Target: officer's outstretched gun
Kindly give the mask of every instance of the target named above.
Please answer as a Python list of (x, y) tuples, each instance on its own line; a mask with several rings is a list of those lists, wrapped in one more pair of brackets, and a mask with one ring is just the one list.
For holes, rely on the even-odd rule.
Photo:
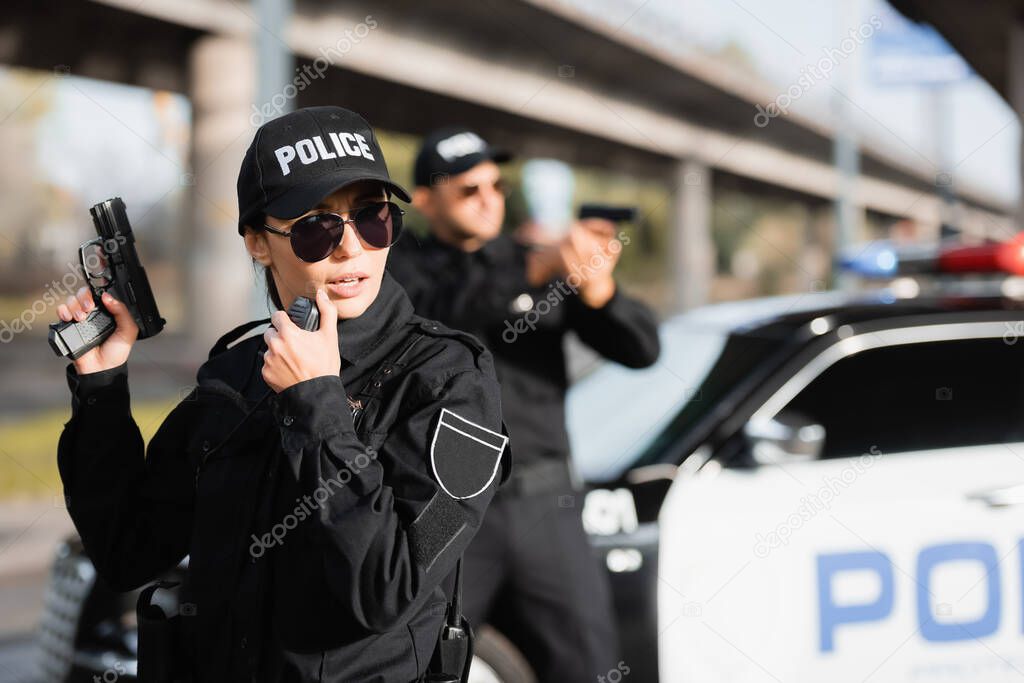
[(620, 206), (592, 203), (587, 203), (580, 206), (578, 213), (578, 218), (582, 220), (590, 218), (601, 218), (615, 223), (626, 222), (634, 222), (638, 214), (638, 208), (630, 206)]
[(49, 325), (48, 341), (56, 354), (74, 360), (101, 343), (112, 334), (116, 326), (113, 317), (103, 306), (101, 296), (104, 291), (111, 290), (111, 294), (126, 305), (139, 328), (138, 338), (142, 339), (156, 335), (163, 329), (165, 321), (160, 315), (144, 269), (139, 261), (134, 242), (134, 236), (126, 215), (124, 201), (117, 197), (95, 204), (90, 211), (99, 237), (79, 245), (79, 260), (93, 296), (96, 306), (83, 321), (63, 321)]

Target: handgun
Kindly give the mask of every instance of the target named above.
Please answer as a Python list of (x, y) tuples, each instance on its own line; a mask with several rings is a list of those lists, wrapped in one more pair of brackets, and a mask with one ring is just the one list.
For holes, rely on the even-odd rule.
[(581, 220), (589, 218), (601, 218), (615, 223), (622, 222), (630, 222), (635, 221), (638, 212), (636, 207), (619, 206), (589, 203), (580, 205), (578, 217)]
[[(139, 328), (138, 340), (154, 336), (162, 330), (166, 321), (160, 315), (147, 277), (136, 252), (134, 236), (121, 198), (115, 197), (92, 206), (90, 212), (98, 237), (79, 245), (79, 260), (96, 305), (83, 321), (63, 321), (49, 325), (48, 343), (57, 355), (75, 360), (107, 339), (116, 328), (115, 320), (102, 303), (102, 293), (109, 290), (116, 299), (126, 305)], [(102, 263), (103, 267), (98, 271), (92, 267)]]

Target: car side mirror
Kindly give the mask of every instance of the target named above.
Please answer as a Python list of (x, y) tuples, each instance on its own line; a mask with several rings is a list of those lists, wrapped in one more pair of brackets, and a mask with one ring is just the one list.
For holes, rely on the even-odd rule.
[(773, 418), (748, 421), (743, 431), (753, 459), (759, 465), (815, 460), (819, 458), (823, 450), (825, 439), (825, 430), (823, 426), (814, 422), (806, 416), (792, 411), (782, 411)]

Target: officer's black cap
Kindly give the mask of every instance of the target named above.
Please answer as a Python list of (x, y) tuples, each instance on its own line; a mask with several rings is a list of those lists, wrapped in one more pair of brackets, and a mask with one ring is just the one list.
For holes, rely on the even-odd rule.
[(416, 159), (414, 169), (414, 181), (417, 186), (430, 186), (452, 175), (456, 175), (470, 169), (483, 161), (490, 160), (500, 164), (513, 158), (508, 151), (490, 145), (472, 130), (462, 127), (447, 127), (433, 131), (426, 136)]
[(244, 234), (244, 226), (260, 213), (284, 219), (294, 218), (306, 213), (332, 192), (360, 180), (377, 180), (403, 201), (410, 202), (409, 193), (390, 178), (383, 154), (373, 130), (364, 118), (353, 112), (336, 106), (321, 106), (301, 109), (267, 122), (258, 129), (241, 165), (237, 185), (239, 208), (239, 233)]

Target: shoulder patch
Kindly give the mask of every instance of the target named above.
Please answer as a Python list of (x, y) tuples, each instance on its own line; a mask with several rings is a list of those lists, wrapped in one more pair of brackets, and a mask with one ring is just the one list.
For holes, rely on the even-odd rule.
[(432, 469), (439, 484), (448, 495), (456, 499), (468, 499), (480, 494), (490, 485), (496, 474), (509, 437), (486, 428), (471, 421), (446, 408), (442, 408), (431, 442), (430, 452)]

